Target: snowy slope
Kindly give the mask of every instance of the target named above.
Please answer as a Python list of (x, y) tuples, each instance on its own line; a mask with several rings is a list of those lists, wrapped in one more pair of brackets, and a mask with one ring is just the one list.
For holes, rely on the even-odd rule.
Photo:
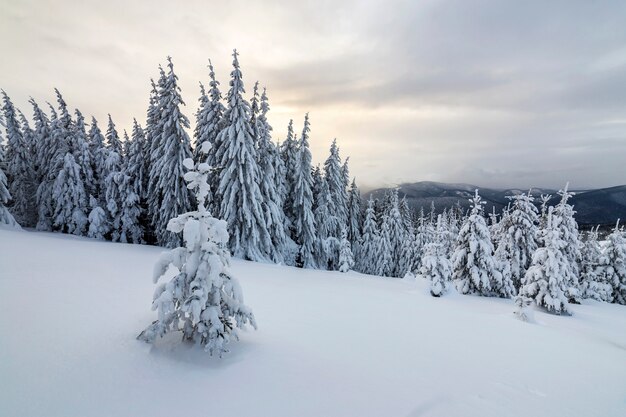
[(173, 337), (153, 347), (135, 340), (135, 336), (156, 317), (149, 307), (154, 287), (149, 278), (160, 248), (108, 243), (60, 235), (2, 230), (0, 239), (0, 416), (162, 416), (183, 415), (255, 417), (410, 416), (626, 416), (626, 307), (589, 302), (573, 307), (574, 317), (559, 317), (535, 312), (536, 324), (521, 323), (512, 314), (512, 301), (450, 295), (438, 300), (429, 296), (425, 283), (330, 272), (313, 271), (236, 261), (234, 267), (259, 324), (259, 330), (246, 332), (225, 359), (213, 358)]

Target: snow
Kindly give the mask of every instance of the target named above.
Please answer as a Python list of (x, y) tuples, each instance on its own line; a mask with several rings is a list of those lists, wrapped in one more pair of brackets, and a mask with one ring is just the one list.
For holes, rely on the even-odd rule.
[(373, 277), (359, 274), (309, 270), (234, 260), (233, 269), (259, 325), (258, 331), (244, 331), (222, 360), (204, 353), (200, 347), (182, 343), (176, 334), (151, 346), (134, 339), (157, 316), (150, 308), (154, 286), (150, 277), (162, 248), (105, 242), (74, 236), (0, 228), (0, 379), (0, 416), (161, 416), (184, 415), (276, 417), (389, 416), (626, 416), (626, 307), (590, 301), (571, 306), (573, 317), (554, 316), (535, 309), (533, 324), (516, 319), (513, 300), (458, 295), (454, 290), (440, 298), (431, 297), (427, 281)]

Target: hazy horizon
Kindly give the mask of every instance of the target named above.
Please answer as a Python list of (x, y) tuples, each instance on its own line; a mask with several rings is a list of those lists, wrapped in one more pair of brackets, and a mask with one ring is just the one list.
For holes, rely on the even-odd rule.
[(275, 141), (284, 139), (288, 120), (293, 118), (296, 132), (300, 132), (304, 113), (310, 111), (313, 163), (324, 162), (332, 139), (337, 137), (342, 157), (350, 156), (351, 173), (364, 190), (419, 181), (465, 183), (494, 188), (559, 188), (569, 180), (572, 189), (604, 188), (626, 183), (626, 30), (626, 2), (605, 2), (600, 5), (582, 1), (542, 2), (448, 1), (336, 2), (187, 2), (182, 6), (160, 1), (130, 2), (0, 1), (0, 44), (3, 52), (0, 86), (28, 116), (32, 113), (27, 101), (30, 95), (41, 104), (55, 99), (53, 88), (58, 87), (70, 107), (95, 116), (103, 127), (110, 112), (120, 132), (130, 128), (133, 116), (144, 123), (151, 77), (158, 76), (158, 66), (171, 54), (187, 106), (184, 111), (193, 123), (199, 93), (198, 82), (208, 83), (208, 59), (212, 59), (224, 96), (227, 92), (233, 47), (238, 49), (248, 99), (256, 80), (268, 88), (271, 110), (269, 116)]

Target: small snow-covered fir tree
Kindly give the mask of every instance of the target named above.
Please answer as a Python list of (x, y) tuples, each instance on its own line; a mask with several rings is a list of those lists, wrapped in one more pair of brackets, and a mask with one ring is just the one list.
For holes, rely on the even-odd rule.
[(378, 272), (376, 260), (378, 260), (378, 244), (379, 234), (378, 227), (374, 205), (374, 201), (371, 195), (370, 196), (365, 215), (358, 258), (357, 259), (357, 270), (362, 273), (374, 275)]
[[(206, 209), (206, 199), (209, 193), (208, 177), (211, 167), (205, 163), (194, 164), (191, 159), (186, 159), (184, 163), (189, 170), (185, 175), (188, 188), (196, 192), (197, 210), (182, 214), (168, 221), (168, 229), (175, 233), (182, 233), (184, 245), (163, 254), (155, 266), (154, 277), (155, 284), (163, 277), (171, 264), (179, 272), (168, 282), (158, 286), (153, 299), (153, 309), (158, 311), (158, 319), (139, 334), (138, 339), (151, 343), (168, 332), (182, 330), (183, 338), (199, 344), (208, 352), (219, 356), (228, 351), (228, 343), (238, 338), (237, 329), (249, 324), (256, 329), (256, 324), (253, 313), (244, 303), (242, 289), (230, 270), (230, 254), (225, 248), (229, 240), (225, 221), (213, 218)], [(202, 146), (206, 151), (211, 145), (206, 142)]]
[(586, 240), (581, 251), (581, 267), (580, 296), (584, 299), (593, 299), (599, 301), (610, 302), (612, 298), (612, 287), (606, 280), (606, 266), (604, 260), (607, 259), (603, 256), (602, 249), (598, 240), (598, 228), (588, 231)]
[(486, 296), (510, 297), (510, 282), (503, 281), (503, 277), (493, 257), (493, 247), (487, 225), (483, 216), (483, 203), (476, 189), (474, 198), (470, 200), (472, 204), (472, 210), (470, 215), (466, 220), (459, 233), (457, 240), (456, 247), (451, 259), (453, 266), (453, 277), (457, 290), (462, 294), (476, 294)]
[(540, 246), (533, 255), (532, 262), (523, 279), (523, 283), (519, 296), (533, 299), (537, 305), (552, 313), (559, 314), (569, 314), (569, 307), (567, 295), (568, 286), (566, 280), (571, 273), (571, 267), (564, 251), (566, 243), (562, 238), (558, 226), (554, 224), (553, 208), (549, 208), (546, 227), (540, 231), (539, 240)]
[(80, 167), (76, 162), (73, 155), (69, 152), (65, 154), (63, 166), (57, 178), (54, 183), (52, 195), (55, 202), (54, 219), (54, 225), (62, 232), (78, 235), (83, 235), (88, 222), (87, 215), (84, 211), (86, 195), (81, 177)]
[(405, 241), (405, 233), (403, 220), (399, 209), (398, 194), (397, 189), (393, 189), (390, 193), (390, 198), (386, 214), (383, 221), (387, 223), (387, 228), (389, 235), (389, 239), (391, 258), (391, 265), (389, 265), (389, 276), (398, 277), (403, 277), (407, 271), (402, 269), (402, 265), (401, 258), (403, 254), (402, 247)]
[(121, 205), (120, 212), (120, 233), (119, 240), (124, 243), (144, 243), (143, 237), (144, 231), (140, 221), (142, 214), (143, 208), (141, 204), (143, 164), (143, 133), (136, 120), (134, 120), (134, 124), (132, 140), (128, 138), (128, 135), (124, 132), (126, 151), (125, 150), (126, 158), (120, 177), (120, 201)]
[(228, 108), (224, 116), (226, 125), (218, 135), (218, 140), (225, 149), (221, 161), (220, 183), (218, 191), (221, 196), (220, 217), (227, 221), (230, 232), (230, 248), (234, 256), (252, 260), (271, 260), (275, 250), (268, 231), (262, 207), (263, 199), (259, 186), (261, 180), (251, 124), (249, 103), (242, 97), (245, 92), (236, 49), (233, 53), (233, 70), (231, 74), (230, 88), (227, 96)]
[(331, 211), (332, 203), (329, 189), (327, 181), (321, 177), (319, 169), (315, 169), (314, 176), (316, 179), (314, 213), (316, 229), (317, 243), (314, 250), (315, 256), (315, 262), (317, 266), (323, 269), (333, 269), (334, 263), (338, 257), (339, 241), (333, 234), (337, 227), (339, 220)]
[(88, 217), (88, 221), (89, 225), (87, 233), (88, 237), (101, 240), (104, 240), (110, 231), (105, 210), (101, 207), (99, 201), (94, 197), (90, 195), (90, 204), (91, 210)]
[(607, 244), (604, 251), (602, 264), (604, 265), (607, 281), (612, 287), (612, 302), (619, 304), (626, 305), (626, 241), (624, 237), (624, 232), (619, 227), (619, 219), (614, 229), (607, 239)]
[(430, 281), (430, 292), (432, 296), (439, 297), (445, 293), (452, 276), (452, 266), (446, 255), (444, 248), (441, 242), (443, 227), (442, 219), (439, 215), (436, 236), (434, 241), (427, 244), (424, 250), (424, 254), (419, 272), (421, 276)]
[(342, 231), (339, 253), (339, 272), (346, 273), (354, 267), (354, 260), (350, 242), (347, 236), (347, 232), (344, 227)]
[[(341, 228), (347, 225), (348, 213), (346, 189), (344, 187), (344, 178), (342, 170), (341, 160), (339, 154), (339, 149), (337, 146), (336, 139), (334, 139), (330, 148), (330, 154), (324, 164), (324, 177), (328, 183), (332, 204), (331, 211), (335, 213), (339, 219)], [(333, 236), (339, 237), (340, 233), (340, 229), (333, 232)]]

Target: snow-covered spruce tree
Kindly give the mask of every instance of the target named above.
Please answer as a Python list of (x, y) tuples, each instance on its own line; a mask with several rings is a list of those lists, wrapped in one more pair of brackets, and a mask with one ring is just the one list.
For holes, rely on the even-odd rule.
[(578, 227), (577, 223), (574, 218), (575, 211), (568, 201), (574, 194), (568, 191), (569, 184), (566, 184), (565, 188), (558, 193), (561, 197), (561, 201), (554, 207), (553, 218), (553, 226), (559, 231), (561, 238), (565, 243), (563, 251), (570, 265), (569, 274), (566, 278), (567, 290), (566, 294), (570, 303), (577, 303), (580, 301), (579, 290), (579, 265), (581, 256), (580, 249), (582, 245), (579, 238)]
[[(86, 194), (88, 195), (97, 195), (97, 190), (94, 174), (94, 162), (89, 141), (86, 130), (84, 118), (80, 111), (76, 108), (75, 113), (76, 119), (73, 128), (70, 146), (76, 161), (79, 166)], [(87, 200), (82, 210), (87, 213), (89, 209), (87, 205)]]
[(52, 186), (54, 179), (52, 176), (52, 158), (54, 154), (54, 148), (52, 142), (50, 126), (50, 122), (47, 116), (41, 109), (31, 97), (30, 102), (33, 108), (34, 134), (34, 140), (35, 148), (33, 152), (36, 159), (37, 188), (36, 191), (35, 203), (37, 214), (36, 230), (49, 231), (52, 227), (52, 216), (53, 210), (51, 198)]
[(305, 268), (316, 268), (314, 250), (317, 239), (315, 219), (312, 210), (313, 199), (312, 190), (311, 161), (311, 154), (309, 148), (308, 137), (310, 129), (309, 125), (308, 112), (305, 116), (303, 132), (298, 145), (298, 149), (296, 170), (294, 180), (293, 201), (292, 212), (294, 216), (292, 228), (292, 233), (293, 239), (299, 246), (299, 251), (297, 264)]
[(612, 302), (619, 304), (626, 305), (626, 242), (623, 231), (619, 229), (619, 219), (612, 233), (608, 237), (606, 246), (603, 255), (603, 263), (605, 270), (607, 282), (612, 286)]
[[(158, 91), (156, 83), (151, 79), (151, 88), (148, 106), (146, 113), (146, 123), (144, 131), (145, 137), (144, 147), (145, 163), (143, 197), (146, 202), (146, 215), (148, 224), (144, 225), (146, 233), (146, 239), (148, 243), (156, 243), (156, 237), (153, 229), (155, 214), (157, 210), (158, 200), (157, 202), (158, 195), (156, 185), (152, 180), (157, 178), (153, 173), (152, 167), (155, 160), (161, 156), (156, 153), (159, 141), (156, 135), (156, 128), (160, 115), (160, 110), (158, 107)], [(160, 85), (164, 85), (165, 74), (160, 65), (159, 67), (161, 75)]]
[(54, 183), (52, 193), (54, 203), (55, 201), (54, 219), (54, 225), (61, 232), (79, 235), (83, 235), (85, 231), (88, 221), (84, 208), (86, 205), (85, 201), (87, 198), (81, 177), (80, 167), (76, 162), (72, 153), (67, 152), (64, 158), (64, 162), (57, 178)]
[(378, 227), (374, 205), (374, 201), (371, 195), (370, 196), (365, 214), (365, 218), (361, 237), (359, 253), (357, 259), (356, 266), (358, 271), (367, 274), (375, 275), (378, 272), (376, 260), (378, 260), (378, 244), (379, 234)]
[(11, 196), (8, 190), (7, 185), (7, 181), (6, 177), (2, 168), (4, 165), (4, 153), (2, 143), (2, 138), (0, 134), (0, 225), (7, 225), (16, 228), (20, 228), (19, 224), (16, 221), (12, 215), (7, 208), (7, 203), (11, 200)]
[[(413, 228), (405, 232), (404, 242), (401, 249), (401, 254), (399, 270), (404, 276), (408, 273), (415, 275), (418, 271), (422, 254), (422, 247), (418, 238), (418, 237)], [(448, 254), (444, 250), (443, 253)]]
[(612, 287), (606, 280), (606, 266), (603, 261), (606, 257), (603, 257), (602, 249), (598, 241), (598, 228), (589, 231), (581, 251), (581, 269), (580, 294), (582, 299), (594, 299), (598, 301), (610, 302), (612, 298)]
[(106, 145), (108, 150), (116, 153), (123, 159), (124, 154), (123, 153), (123, 146), (118, 133), (115, 125), (110, 114), (108, 114), (108, 123), (106, 135)]
[(298, 147), (293, 128), (293, 120), (290, 120), (288, 126), (287, 135), (281, 147), (281, 156), (285, 169), (285, 188), (286, 192), (283, 205), (288, 229), (293, 231), (293, 227), (295, 219), (295, 214), (293, 211), (293, 198), (295, 187), (295, 181), (297, 170)]
[(5, 150), (5, 162), (9, 191), (12, 197), (10, 210), (17, 222), (24, 226), (34, 226), (36, 213), (35, 206), (35, 177), (30, 139), (32, 139), (32, 135), (22, 131), (18, 113), (8, 95), (2, 90), (4, 121), (7, 143)]
[(226, 125), (217, 137), (224, 148), (221, 164), (221, 177), (218, 192), (221, 197), (220, 217), (226, 220), (230, 233), (230, 249), (234, 256), (256, 261), (271, 260), (276, 252), (270, 237), (262, 207), (263, 199), (259, 186), (261, 179), (258, 163), (257, 152), (254, 146), (253, 132), (250, 123), (250, 110), (248, 102), (241, 96), (245, 92), (236, 49), (233, 53), (233, 70), (231, 74), (230, 88), (227, 97), (228, 107), (224, 116)]
[(350, 241), (348, 240), (346, 228), (343, 228), (340, 242), (339, 257), (339, 272), (346, 273), (354, 267), (354, 259), (351, 247)]
[(547, 194), (545, 195), (544, 194), (540, 195), (540, 197), (541, 202), (540, 209), (540, 223), (539, 227), (542, 229), (546, 227), (547, 221), (548, 208), (548, 204), (552, 197), (552, 195)]
[(552, 313), (559, 314), (569, 314), (566, 277), (571, 274), (570, 265), (564, 251), (566, 243), (561, 237), (558, 226), (554, 224), (554, 217), (552, 208), (550, 208), (547, 217), (546, 227), (540, 231), (539, 240), (540, 246), (533, 255), (532, 262), (523, 279), (523, 283), (519, 296), (533, 299), (537, 305)]
[(393, 189), (390, 193), (390, 199), (387, 211), (383, 221), (387, 223), (387, 228), (389, 235), (389, 240), (391, 256), (391, 264), (388, 272), (389, 276), (396, 277), (403, 277), (407, 271), (401, 270), (402, 266), (401, 258), (403, 253), (402, 247), (405, 240), (405, 232), (401, 215), (399, 210), (397, 189)]
[(159, 82), (157, 103), (154, 108), (159, 109), (158, 119), (151, 133), (152, 138), (149, 179), (149, 210), (156, 239), (159, 245), (170, 247), (179, 246), (181, 237), (167, 229), (167, 221), (179, 214), (190, 210), (191, 204), (189, 192), (182, 181), (183, 169), (183, 160), (191, 157), (191, 149), (190, 140), (186, 130), (189, 126), (189, 120), (182, 113), (180, 108), (184, 103), (181, 96), (171, 57), (168, 57), (168, 74), (163, 73)]
[[(213, 171), (209, 176), (209, 183), (211, 186), (211, 197), (213, 201), (210, 201), (208, 209), (214, 212), (219, 211), (220, 203), (217, 193), (219, 186), (219, 164), (222, 160), (217, 158), (223, 154), (221, 144), (217, 140), (218, 135), (222, 128), (225, 121), (223, 116), (226, 109), (222, 103), (222, 96), (219, 87), (219, 83), (215, 78), (214, 69), (209, 59), (209, 73), (210, 79), (208, 92), (206, 95), (206, 102), (201, 98), (201, 105), (196, 115), (195, 144), (195, 153), (202, 142), (209, 142), (212, 146), (206, 156), (206, 162), (213, 167)], [(197, 153), (195, 157), (201, 157)]]
[(94, 183), (94, 190), (93, 195), (98, 201), (98, 205), (101, 207), (105, 207), (106, 179), (108, 173), (106, 163), (109, 152), (105, 145), (105, 139), (99, 127), (96, 119), (92, 116), (90, 128), (88, 134), (88, 139), (90, 150), (92, 156)]
[(120, 194), (121, 207), (120, 214), (120, 241), (126, 243), (144, 243), (143, 236), (144, 232), (143, 227), (140, 221), (142, 217), (143, 209), (141, 202), (142, 189), (143, 159), (143, 132), (135, 119), (131, 141), (129, 140), (125, 131), (126, 158), (121, 179)]
[(384, 276), (392, 276), (393, 266), (393, 260), (391, 238), (389, 227), (389, 221), (384, 214), (379, 236), (377, 240), (378, 245), (376, 251), (377, 255), (375, 260), (376, 270), (375, 275)]
[(319, 169), (314, 170), (314, 178), (316, 178), (314, 212), (316, 229), (317, 241), (314, 252), (317, 266), (323, 269), (333, 269), (338, 260), (340, 240), (333, 236), (333, 232), (337, 229), (339, 220), (331, 211), (332, 203), (328, 183), (321, 177)]
[(361, 236), (362, 211), (361, 208), (361, 199), (360, 192), (356, 184), (355, 179), (353, 179), (350, 187), (348, 209), (348, 240), (352, 243), (353, 247), (358, 244)]
[(38, 217), (36, 201), (36, 195), (38, 184), (39, 184), (37, 171), (38, 169), (35, 144), (35, 132), (32, 130), (28, 121), (24, 114), (18, 110), (19, 117), (25, 146), (29, 151), (25, 168), (22, 174), (26, 180), (23, 182), (26, 189), (24, 193), (28, 198), (27, 202), (28, 204), (25, 209), (27, 219), (24, 220), (24, 224), (30, 227), (35, 227)]
[(257, 137), (257, 154), (260, 177), (260, 181), (259, 185), (262, 198), (261, 205), (263, 213), (265, 217), (265, 222), (272, 243), (271, 248), (271, 256), (273, 261), (277, 263), (283, 262), (286, 249), (286, 242), (285, 221), (281, 197), (276, 187), (277, 181), (277, 173), (275, 169), (275, 160), (280, 159), (279, 152), (272, 140), (271, 135), (272, 128), (267, 118), (267, 114), (269, 110), (269, 105), (265, 87), (260, 98), (259, 112), (254, 122), (256, 126), (255, 129)]
[(501, 235), (501, 239), (497, 245), (504, 245), (502, 252), (507, 254), (511, 278), (516, 291), (517, 292), (521, 286), (521, 280), (529, 266), (532, 260), (532, 255), (537, 248), (537, 237), (538, 231), (537, 227), (539, 220), (537, 213), (537, 209), (533, 203), (534, 199), (529, 190), (529, 194), (523, 194), (507, 197), (513, 202), (511, 210), (503, 221), (503, 226), (500, 231)]
[(250, 102), (250, 124), (252, 128), (253, 132), (254, 146), (258, 148), (258, 143), (257, 143), (259, 136), (257, 121), (260, 113), (260, 102), (259, 87), (259, 83), (260, 82), (256, 81), (253, 87), (253, 95)]
[(123, 202), (122, 191), (124, 179), (123, 165), (120, 155), (116, 152), (112, 150), (108, 150), (107, 154), (106, 167), (107, 176), (105, 180), (105, 206), (111, 233), (110, 237), (113, 242), (120, 242), (121, 232), (121, 218)]
[[(249, 324), (256, 329), (256, 323), (252, 311), (244, 305), (243, 295), (240, 285), (230, 271), (230, 255), (225, 248), (229, 241), (225, 221), (213, 218), (206, 209), (206, 199), (209, 193), (208, 177), (211, 167), (205, 163), (193, 164), (192, 159), (186, 159), (184, 163), (189, 170), (184, 177), (188, 183), (187, 187), (195, 191), (197, 210), (182, 214), (170, 220), (167, 227), (174, 233), (182, 233), (184, 245), (163, 254), (155, 266), (154, 277), (155, 284), (164, 276), (170, 264), (180, 272), (168, 282), (158, 286), (153, 299), (153, 309), (158, 311), (158, 319), (139, 334), (138, 339), (151, 343), (168, 332), (182, 330), (183, 339), (195, 342), (203, 347), (205, 351), (219, 356), (228, 351), (229, 342), (238, 338), (237, 329)], [(206, 141), (201, 147), (207, 151), (211, 144)]]
[[(331, 211), (335, 213), (339, 219), (340, 227), (346, 227), (348, 216), (347, 197), (346, 190), (344, 186), (344, 176), (336, 140), (334, 138), (330, 148), (330, 153), (324, 164), (324, 177), (328, 183), (332, 204)], [(333, 232), (333, 236), (339, 238), (341, 230), (341, 228)]]
[(453, 279), (458, 292), (462, 294), (476, 294), (484, 296), (490, 296), (511, 297), (511, 282), (503, 281), (503, 277), (499, 270), (493, 257), (493, 247), (486, 222), (483, 216), (483, 203), (476, 189), (475, 196), (470, 201), (472, 205), (471, 213), (462, 227), (457, 238), (456, 247), (451, 259), (453, 266)]
[(419, 274), (430, 282), (430, 292), (432, 296), (439, 297), (445, 293), (452, 276), (452, 265), (448, 259), (441, 241), (443, 227), (442, 218), (440, 215), (438, 219), (436, 232), (434, 241), (427, 244), (424, 250), (424, 256), (421, 263)]
[(88, 217), (89, 226), (87, 232), (87, 236), (95, 239), (104, 240), (110, 231), (106, 213), (104, 209), (100, 206), (100, 202), (92, 195), (90, 198), (90, 206), (91, 210)]

